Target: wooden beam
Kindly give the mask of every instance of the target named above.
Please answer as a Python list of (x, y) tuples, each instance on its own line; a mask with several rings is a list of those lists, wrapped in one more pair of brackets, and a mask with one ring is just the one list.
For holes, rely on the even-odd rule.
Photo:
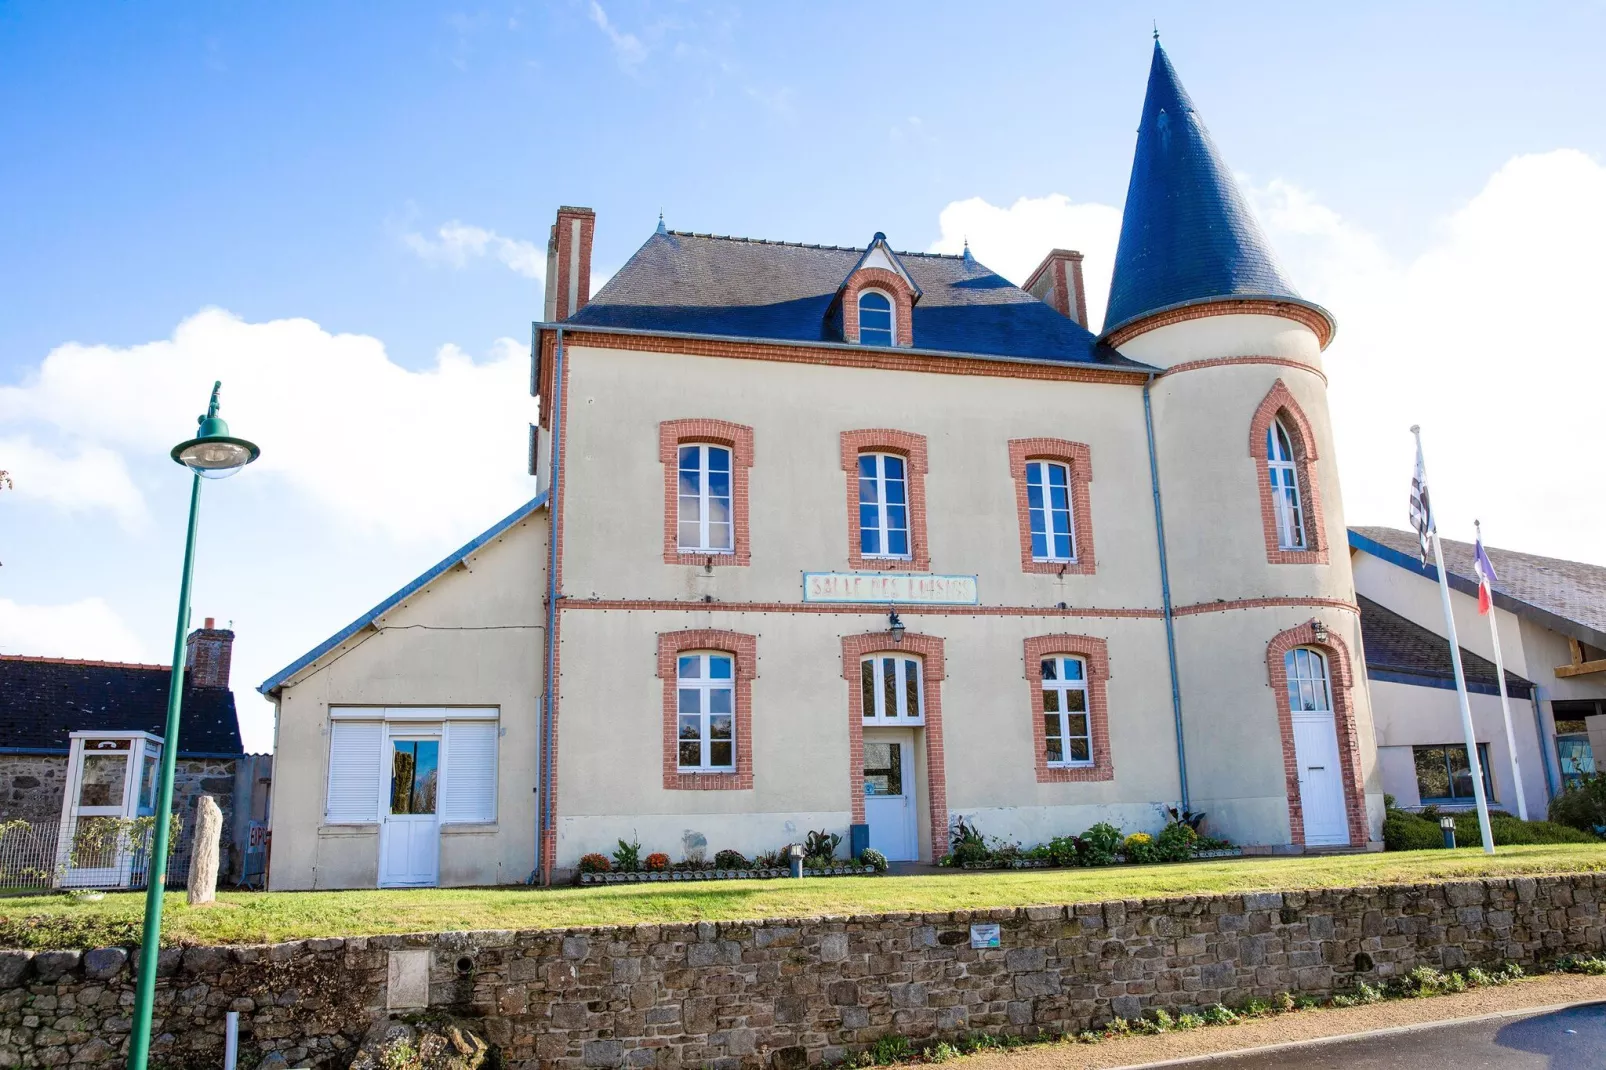
[(1579, 661), (1569, 665), (1555, 667), (1554, 672), (1557, 677), (1572, 677), (1599, 672), (1606, 672), (1606, 658), (1590, 661)]

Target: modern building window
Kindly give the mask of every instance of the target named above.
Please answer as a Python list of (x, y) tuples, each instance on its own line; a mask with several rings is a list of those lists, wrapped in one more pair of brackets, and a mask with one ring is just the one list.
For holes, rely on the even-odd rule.
[(1281, 419), (1273, 420), (1267, 432), (1267, 462), (1276, 520), (1278, 547), (1283, 550), (1307, 550), (1300, 492), (1294, 452), (1286, 429)]
[(1606, 713), (1606, 704), (1591, 700), (1553, 701), (1552, 710), (1554, 719), (1557, 762), (1563, 789), (1580, 783), (1596, 771), (1596, 760), (1593, 754), (1586, 718), (1599, 713)]
[(864, 453), (859, 456), (859, 527), (860, 553), (867, 558), (910, 559), (909, 509), (905, 459), (895, 454)]
[(1046, 763), (1051, 767), (1092, 766), (1094, 761), (1086, 664), (1082, 658), (1063, 656), (1042, 659), (1040, 663), (1042, 686), (1042, 711)]
[[(1413, 747), (1419, 794), (1422, 803), (1468, 803), (1475, 799), (1472, 778), (1464, 743)], [(1478, 743), (1478, 751), (1486, 800), (1494, 800), (1487, 743)]]
[(866, 724), (920, 725), (924, 723), (924, 690), (922, 684), (922, 662), (917, 658), (887, 654), (877, 654), (861, 661), (861, 683), (863, 718)]
[(859, 294), (858, 303), (859, 343), (864, 345), (892, 347), (895, 337), (894, 306), (890, 297), (878, 290), (864, 290)]
[(733, 657), (723, 653), (687, 653), (679, 656), (677, 674), (678, 766), (681, 771), (734, 771), (736, 762)]
[(1075, 529), (1072, 512), (1070, 467), (1064, 463), (1042, 460), (1028, 461), (1026, 468), (1030, 528), (1033, 560), (1041, 562), (1073, 562), (1076, 558)]
[(678, 547), (681, 552), (732, 553), (734, 548), (732, 473), (732, 453), (727, 447), (708, 444), (684, 444), (679, 447), (678, 488)]

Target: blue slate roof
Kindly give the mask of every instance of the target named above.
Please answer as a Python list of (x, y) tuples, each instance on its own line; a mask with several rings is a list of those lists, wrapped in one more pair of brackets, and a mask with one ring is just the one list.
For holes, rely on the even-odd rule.
[[(565, 327), (612, 328), (786, 342), (842, 344), (838, 290), (867, 250), (858, 248), (787, 243), (672, 231), (654, 234)], [(914, 349), (971, 356), (1095, 363), (1144, 368), (1098, 343), (1090, 332), (970, 257), (904, 252), (896, 254), (921, 294), (912, 315)]]
[(267, 696), (286, 683), (299, 672), (310, 666), (339, 645), (375, 623), (377, 619), (444, 573), (466, 559), (475, 551), (544, 506), (548, 495), (544, 492), (524, 504), (437, 563), (364, 614), (262, 683), (256, 690)]
[(1259, 297), (1293, 301), (1329, 314), (1299, 297), (1280, 265), (1163, 49), (1156, 40), (1104, 323), (1105, 334), (1157, 311), (1224, 298)]

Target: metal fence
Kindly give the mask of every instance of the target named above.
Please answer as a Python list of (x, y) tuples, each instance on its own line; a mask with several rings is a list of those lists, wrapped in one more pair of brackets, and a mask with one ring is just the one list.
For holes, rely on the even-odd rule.
[[(83, 817), (69, 823), (66, 836), (59, 821), (0, 821), (0, 892), (50, 888), (143, 889), (149, 881), (151, 841), (155, 833), (154, 821), (105, 817)], [(166, 885), (182, 887), (186, 880), (192, 846), (191, 829), (186, 825), (177, 827), (171, 841)]]

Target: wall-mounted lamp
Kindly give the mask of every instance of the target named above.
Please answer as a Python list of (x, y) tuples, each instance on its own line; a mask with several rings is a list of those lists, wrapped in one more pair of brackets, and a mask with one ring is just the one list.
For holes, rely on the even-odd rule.
[(1326, 644), (1328, 640), (1328, 633), (1327, 628), (1324, 622), (1318, 619), (1313, 619), (1311, 623), (1314, 641), (1319, 644)]
[(894, 608), (889, 614), (889, 630), (895, 644), (900, 644), (905, 633), (906, 627)]

